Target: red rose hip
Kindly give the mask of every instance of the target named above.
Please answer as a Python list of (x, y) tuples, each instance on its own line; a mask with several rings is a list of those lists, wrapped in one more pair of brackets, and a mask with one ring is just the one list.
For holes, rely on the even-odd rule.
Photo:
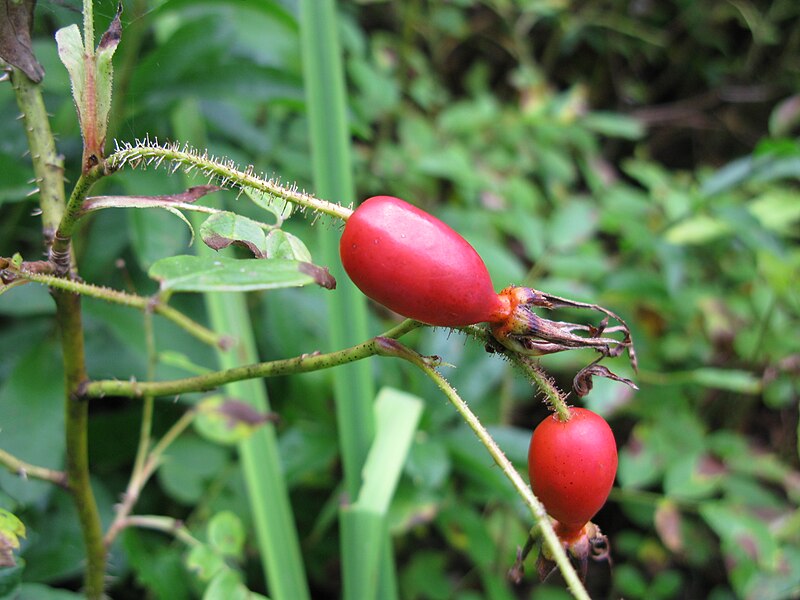
[(583, 408), (570, 407), (570, 420), (561, 422), (555, 414), (549, 416), (536, 427), (532, 436), (529, 449), (529, 473), (533, 491), (546, 508), (548, 514), (558, 521), (557, 531), (562, 538), (577, 535), (586, 523), (590, 521), (605, 503), (614, 481), (618, 462), (617, 449), (613, 433), (607, 422), (600, 415)]
[(340, 242), (340, 255), (345, 271), (360, 290), (367, 296), (401, 315), (432, 325), (458, 327), (483, 322), (496, 322), (509, 316), (509, 301), (495, 292), (486, 266), (472, 246), (460, 235), (440, 220), (404, 201), (391, 196), (377, 196), (365, 200), (347, 220)]

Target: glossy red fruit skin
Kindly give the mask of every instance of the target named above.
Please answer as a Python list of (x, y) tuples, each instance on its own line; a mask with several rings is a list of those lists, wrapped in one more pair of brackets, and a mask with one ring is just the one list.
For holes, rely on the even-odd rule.
[(548, 416), (535, 429), (530, 442), (528, 467), (533, 492), (544, 505), (549, 515), (558, 521), (563, 535), (567, 537), (578, 533), (585, 524), (590, 521), (605, 503), (613, 484), (617, 470), (618, 458), (616, 444), (613, 433), (605, 419), (593, 412), (583, 408), (570, 407), (571, 418), (563, 423), (555, 414)]
[(377, 196), (365, 200), (347, 220), (340, 242), (340, 255), (345, 271), (360, 290), (367, 296), (401, 315), (433, 325), (455, 327), (502, 319), (508, 314), (508, 301), (495, 293), (489, 273), (483, 261), (471, 245), (449, 226), (422, 210), (398, 198), (387, 196)]

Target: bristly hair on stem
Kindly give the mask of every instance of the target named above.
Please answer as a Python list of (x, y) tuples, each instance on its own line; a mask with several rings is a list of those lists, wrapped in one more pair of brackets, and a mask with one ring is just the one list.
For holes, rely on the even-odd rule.
[(127, 167), (163, 167), (172, 173), (180, 170), (188, 174), (194, 172), (199, 173), (221, 187), (241, 190), (251, 188), (297, 205), (301, 212), (308, 209), (317, 214), (322, 214), (346, 221), (352, 213), (352, 209), (339, 204), (318, 198), (298, 188), (296, 184), (286, 185), (278, 179), (256, 174), (252, 164), (242, 170), (233, 160), (221, 158), (211, 155), (206, 151), (202, 152), (186, 144), (182, 145), (177, 143), (160, 144), (157, 139), (146, 138), (132, 142), (115, 142), (115, 151), (106, 159), (106, 168), (112, 171)]

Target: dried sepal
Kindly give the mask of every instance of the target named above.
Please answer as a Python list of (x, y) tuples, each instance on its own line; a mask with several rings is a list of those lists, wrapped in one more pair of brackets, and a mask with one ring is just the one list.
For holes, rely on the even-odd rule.
[(606, 367), (596, 363), (594, 363), (580, 370), (573, 380), (573, 390), (577, 396), (582, 397), (586, 396), (593, 389), (593, 377), (597, 376), (606, 378), (623, 383), (635, 390), (638, 390), (638, 386), (631, 380), (620, 376), (614, 373)]
[[(510, 306), (510, 318), (491, 326), (492, 334), (504, 347), (524, 355), (541, 355), (582, 348), (591, 348), (605, 357), (615, 357), (627, 352), (633, 368), (637, 370), (637, 361), (629, 327), (619, 316), (602, 306), (570, 300), (529, 288), (512, 286), (499, 293), (508, 299)], [(539, 316), (533, 310), (534, 306), (550, 310), (557, 308), (575, 308), (592, 310), (601, 313), (605, 316), (597, 326), (550, 320)], [(609, 326), (609, 319), (616, 321), (616, 325)]]

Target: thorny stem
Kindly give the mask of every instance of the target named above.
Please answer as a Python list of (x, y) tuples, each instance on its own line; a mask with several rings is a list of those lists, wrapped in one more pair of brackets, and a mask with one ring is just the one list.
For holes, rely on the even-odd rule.
[(12, 69), (10, 78), (17, 98), (30, 151), (41, 210), (45, 240), (49, 244), (61, 219), (65, 206), (63, 182), (64, 169), (62, 157), (57, 153), (40, 89), (19, 70)]
[(223, 349), (229, 348), (233, 341), (228, 337), (220, 335), (187, 317), (184, 313), (171, 307), (156, 296), (150, 297), (140, 296), (75, 280), (37, 272), (33, 272), (24, 268), (25, 262), (22, 269), (12, 271), (17, 277), (33, 282), (41, 283), (55, 289), (98, 299), (158, 314), (180, 327), (199, 340), (209, 345), (219, 347)]
[(0, 449), (0, 465), (4, 466), (10, 471), (18, 475), (24, 479), (30, 477), (50, 482), (67, 489), (67, 478), (64, 472), (38, 466), (22, 461), (4, 450)]
[(295, 204), (304, 209), (309, 209), (346, 221), (352, 213), (352, 210), (338, 204), (317, 198), (293, 186), (287, 187), (275, 179), (267, 179), (256, 175), (251, 165), (244, 170), (238, 169), (233, 161), (219, 159), (206, 153), (202, 154), (188, 146), (171, 145), (167, 146), (160, 146), (157, 141), (145, 140), (119, 147), (106, 160), (107, 167), (112, 170), (120, 169), (127, 165), (135, 167), (140, 165), (167, 166), (171, 172), (181, 169), (187, 173), (197, 171), (212, 180), (222, 187), (251, 188)]
[[(56, 305), (56, 320), (60, 329), (65, 375), (65, 409), (66, 473), (68, 486), (76, 508), (86, 549), (86, 566), (84, 578), (85, 595), (91, 600), (99, 600), (104, 596), (106, 556), (99, 513), (90, 482), (88, 455), (88, 404), (76, 393), (86, 380), (84, 346), (80, 301), (80, 297), (65, 291), (56, 289), (52, 292)], [(44, 237), (48, 245), (65, 213), (62, 162), (55, 152), (55, 146), (40, 88), (18, 69), (12, 69), (11, 77), (29, 144), (33, 166), (39, 185)], [(66, 257), (67, 272), (70, 268), (71, 249), (68, 238), (59, 249)]]
[(530, 509), (543, 538), (574, 596), (582, 600), (591, 600), (566, 554), (543, 505), (534, 495), (530, 487), (523, 479), (476, 416), (444, 377), (438, 372), (430, 359), (419, 354), (395, 340), (386, 338), (375, 338), (379, 355), (401, 358), (420, 368), (440, 389), (478, 438)]

